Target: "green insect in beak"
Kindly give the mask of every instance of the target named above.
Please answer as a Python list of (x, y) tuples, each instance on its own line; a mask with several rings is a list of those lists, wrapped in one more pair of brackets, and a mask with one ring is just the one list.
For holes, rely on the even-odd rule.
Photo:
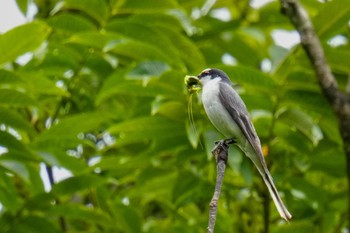
[(192, 93), (196, 92), (201, 89), (199, 82), (199, 81), (198, 77), (194, 76), (186, 76), (185, 79), (185, 83), (188, 90), (190, 94), (194, 94)]

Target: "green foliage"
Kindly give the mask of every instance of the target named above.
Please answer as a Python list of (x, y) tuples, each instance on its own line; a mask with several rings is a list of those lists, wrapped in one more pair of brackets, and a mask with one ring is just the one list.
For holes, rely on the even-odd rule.
[[(292, 30), (290, 23), (279, 11), (279, 1), (273, 1), (259, 8), (252, 8), (248, 1), (217, 1), (210, 10), (202, 8), (207, 0), (185, 0), (64, 0), (36, 1), (16, 0), (20, 10), (27, 14), (29, 4), (36, 4), (38, 11), (34, 21), (0, 34), (0, 228), (3, 233), (77, 232), (168, 232), (172, 233), (205, 232), (208, 218), (208, 204), (214, 191), (215, 163), (210, 154), (215, 141), (221, 137), (210, 124), (197, 97), (193, 96), (193, 112), (197, 131), (188, 121), (188, 97), (184, 84), (184, 75), (189, 74), (195, 75), (207, 67), (217, 67), (226, 71), (237, 87), (249, 110), (266, 152), (266, 158), (277, 186), (294, 218), (288, 225), (281, 221), (273, 205), (262, 201), (267, 193), (261, 179), (247, 158), (235, 148), (231, 148), (229, 161), (220, 201), (216, 232), (261, 232), (264, 228), (264, 215), (268, 210), (271, 216), (267, 220), (271, 232), (345, 232), (347, 194), (344, 157), (336, 119), (320, 91), (306, 55), (299, 44), (292, 48), (282, 48), (271, 38), (274, 30)], [(325, 49), (328, 61), (342, 89), (345, 90), (350, 69), (349, 63), (350, 53), (348, 24), (350, 7), (349, 0), (318, 1), (304, 0), (304, 4), (312, 18)], [(64, 169), (71, 175), (64, 180), (55, 172), (58, 167)], [(336, 44), (332, 42), (337, 35), (345, 39), (345, 44)], [(219, 19), (224, 9), (231, 18)], [(262, 68), (263, 62), (271, 62), (271, 69)], [(48, 176), (54, 180), (53, 184), (44, 183)]]
[(27, 52), (29, 52), (37, 48), (41, 44), (45, 41), (49, 34), (51, 29), (44, 23), (39, 21), (34, 22), (26, 24), (18, 27), (14, 30), (12, 30), (0, 36), (0, 52), (2, 55), (0, 60), (0, 64), (3, 64), (7, 62), (10, 62), (19, 56)]

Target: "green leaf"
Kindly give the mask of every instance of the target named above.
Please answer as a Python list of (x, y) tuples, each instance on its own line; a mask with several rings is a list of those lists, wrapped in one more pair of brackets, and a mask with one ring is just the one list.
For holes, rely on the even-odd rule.
[(11, 86), (18, 87), (18, 85), (22, 84), (22, 80), (16, 75), (12, 72), (10, 72), (6, 70), (0, 70), (0, 86), (8, 86), (13, 87)]
[(116, 216), (116, 220), (117, 224), (123, 232), (130, 233), (137, 233), (141, 232), (141, 217), (138, 211), (132, 207), (119, 204), (117, 204), (113, 206), (114, 213)]
[(11, 176), (9, 175), (7, 171), (2, 171), (4, 170), (0, 169), (0, 201), (3, 206), (4, 206), (5, 210), (7, 210), (11, 212), (13, 212), (17, 211), (20, 207), (22, 202), (18, 195), (13, 195), (18, 192), (17, 191)]
[(272, 74), (276, 77), (277, 77), (282, 81), (286, 79), (296, 65), (297, 65), (302, 53), (303, 52), (301, 47), (300, 46), (296, 46), (289, 50), (289, 52), (284, 49), (280, 49), (279, 46), (276, 54), (276, 49), (272, 56), (271, 54), (273, 63), (272, 70)]
[(292, 177), (289, 180), (289, 181), (293, 188), (292, 190), (295, 190), (299, 192), (303, 193), (303, 196), (299, 198), (305, 199), (309, 204), (310, 205), (314, 205), (314, 201), (318, 204), (318, 208), (322, 208), (326, 203), (327, 199), (327, 194), (324, 190), (319, 187), (316, 186), (305, 179), (302, 178)]
[(264, 91), (269, 93), (272, 91), (270, 90), (274, 90), (279, 87), (278, 86), (276, 82), (268, 75), (264, 73), (260, 72), (255, 69), (243, 66), (234, 66), (236, 67), (228, 66), (219, 66), (217, 67), (225, 71), (230, 78), (232, 82), (254, 90), (259, 90)]
[(56, 195), (71, 195), (79, 191), (83, 191), (88, 189), (95, 188), (100, 185), (106, 182), (107, 181), (103, 178), (99, 176), (95, 175), (80, 175), (82, 176), (77, 176), (71, 177), (60, 182), (56, 184), (53, 188), (51, 192)]
[(271, 26), (271, 25), (275, 25), (275, 27), (284, 27), (289, 24), (288, 18), (281, 14), (276, 14), (276, 12), (279, 12), (281, 7), (279, 2), (275, 1), (271, 1), (264, 5), (259, 9), (259, 16), (260, 20), (258, 21), (259, 25), (263, 28), (267, 28)]
[(333, 115), (332, 111), (329, 105), (323, 96), (318, 92), (320, 91), (308, 91), (304, 90), (292, 89), (293, 90), (289, 90), (282, 95), (281, 102), (284, 104), (290, 104), (296, 107), (305, 110), (303, 111), (311, 112), (320, 116), (329, 117)]
[(16, 174), (23, 179), (26, 183), (30, 183), (30, 175), (26, 165), (21, 162), (4, 158), (1, 157), (0, 162), (0, 166), (7, 169), (12, 173)]
[(327, 137), (328, 138), (333, 141), (339, 144), (340, 145), (342, 145), (342, 141), (339, 130), (339, 124), (337, 119), (335, 115), (328, 116), (326, 115), (321, 118), (319, 122), (319, 126), (323, 129), (322, 130)]
[(54, 206), (49, 212), (58, 216), (63, 216), (66, 218), (74, 220), (74, 221), (79, 220), (90, 222), (90, 224), (108, 224), (109, 222), (109, 218), (107, 214), (100, 209), (96, 208), (93, 209), (88, 207), (73, 203), (64, 203), (66, 204), (62, 204)]
[(240, 93), (240, 95), (247, 107), (249, 111), (252, 110), (267, 110), (268, 112), (272, 112), (275, 104), (274, 101), (274, 96), (270, 95), (267, 93), (262, 93), (254, 92), (246, 91), (248, 92)]
[(212, 150), (213, 148), (214, 142), (219, 140), (222, 139), (222, 135), (215, 129), (214, 130), (214, 126), (210, 125), (210, 128), (203, 131), (203, 139), (208, 162), (209, 161), (213, 158)]
[(71, 9), (80, 10), (84, 12), (91, 17), (97, 21), (100, 25), (104, 25), (109, 15), (108, 6), (104, 0), (83, 0), (85, 1), (77, 0), (65, 0), (64, 3), (64, 9)]
[(52, 201), (53, 203), (55, 199), (55, 196), (50, 193), (45, 192), (41, 192), (27, 199), (25, 205), (21, 207), (23, 208), (29, 209), (33, 211), (41, 210), (47, 210), (55, 206), (52, 205)]
[(108, 131), (112, 134), (118, 134), (117, 143), (119, 145), (123, 145), (131, 143), (143, 141), (147, 141), (151, 139), (158, 139), (160, 134), (165, 141), (167, 138), (176, 136), (181, 137), (186, 137), (184, 128), (183, 124), (158, 116), (154, 116), (152, 117), (145, 117), (127, 120), (111, 126)]
[(52, 27), (66, 32), (73, 33), (81, 32), (86, 31), (92, 31), (96, 30), (96, 26), (94, 25), (92, 21), (88, 20), (87, 18), (80, 15), (67, 13), (61, 13), (58, 15), (54, 16), (48, 20), (48, 24)]
[[(162, 197), (168, 199), (171, 197), (172, 188), (175, 181), (175, 170), (171, 169), (166, 169), (150, 167), (145, 167), (139, 175), (138, 175), (136, 188), (130, 192), (130, 197), (138, 196), (138, 193), (145, 193), (142, 199), (147, 200), (158, 199), (158, 197)], [(150, 189), (153, 192), (149, 192)]]
[[(156, 45), (157, 49), (161, 50), (165, 54), (167, 55), (169, 63), (180, 69), (184, 69), (181, 59), (179, 57), (179, 52), (176, 48), (178, 42), (180, 41), (176, 39), (181, 36), (180, 32), (176, 33), (169, 34), (166, 30), (156, 30), (156, 28), (147, 25), (142, 22), (135, 23), (134, 21), (117, 19), (110, 22), (107, 27), (107, 30), (123, 35), (131, 40), (134, 40), (142, 43), (146, 43), (151, 46)], [(175, 39), (173, 34), (178, 34)]]
[(45, 24), (42, 22), (36, 21), (31, 23), (30, 23), (19, 26), (11, 30), (0, 36), (0, 65), (4, 63), (12, 61), (24, 53), (32, 51), (39, 47), (49, 35), (52, 30)]
[(135, 159), (136, 157), (131, 156), (127, 155), (125, 156), (121, 155), (115, 155), (105, 156), (100, 159), (102, 160), (92, 167), (103, 170), (101, 171), (113, 173), (113, 177), (118, 178), (122, 178), (128, 176), (144, 169), (149, 166), (150, 161), (149, 158), (150, 158), (148, 154), (144, 154), (142, 155), (138, 154), (136, 160)]
[(9, 150), (16, 150), (25, 151), (26, 149), (26, 148), (22, 143), (22, 142), (12, 135), (4, 131), (0, 130), (0, 146), (5, 147)]
[(158, 61), (145, 61), (147, 62), (142, 62), (138, 64), (127, 73), (126, 78), (130, 79), (143, 80), (149, 80), (149, 79), (161, 76), (164, 72), (168, 71), (170, 67), (165, 63)]
[(314, 145), (317, 145), (318, 143), (323, 137), (321, 130), (318, 125), (314, 122), (310, 116), (300, 110), (299, 110), (295, 108), (288, 108), (284, 110), (278, 115), (278, 120), (282, 121), (283, 122), (287, 125), (296, 127), (299, 131), (303, 133)]
[(177, 101), (173, 101), (162, 98), (157, 98), (152, 102), (152, 106), (151, 113), (153, 115), (159, 114), (173, 120), (178, 121), (185, 118), (186, 116), (185, 112), (186, 108), (186, 106), (181, 102)]
[(189, 172), (185, 172), (187, 173), (178, 173), (177, 179), (175, 180), (172, 192), (172, 198), (174, 203), (177, 207), (181, 206), (185, 206), (188, 204), (197, 200), (203, 201), (203, 199), (209, 201), (210, 195), (210, 194), (203, 192), (200, 191), (204, 189), (214, 188), (208, 183), (206, 183), (197, 176)]
[(104, 83), (104, 85), (97, 96), (96, 100), (96, 104), (98, 105), (110, 98), (114, 96), (122, 95), (144, 97), (154, 97), (159, 96), (173, 98), (177, 99), (179, 95), (179, 91), (170, 84), (166, 82), (161, 81), (158, 79), (151, 80), (145, 85), (141, 82), (137, 82), (133, 80), (125, 80), (127, 74), (123, 72), (116, 72), (109, 77)]
[[(200, 70), (206, 65), (204, 56), (203, 55), (196, 44), (187, 37), (186, 37), (170, 28), (164, 27), (160, 28), (162, 29), (158, 29), (167, 35), (179, 52), (178, 55), (186, 66), (187, 70), (192, 72)], [(181, 71), (183, 70), (178, 70)]]
[(29, 2), (29, 0), (16, 0), (17, 5), (23, 14), (26, 15), (27, 13)]
[(283, 147), (285, 151), (291, 151), (294, 153), (306, 154), (311, 153), (311, 151), (314, 146), (311, 140), (305, 140), (305, 136), (288, 125), (284, 123), (282, 124), (276, 124), (275, 129), (275, 134), (280, 142), (279, 141), (279, 146)]
[[(156, 30), (161, 30), (165, 27), (166, 28), (170, 25), (172, 26), (170, 30), (182, 31), (183, 29), (182, 25), (181, 24), (177, 18), (170, 14), (166, 14), (158, 13), (149, 14), (145, 13), (146, 14), (135, 14), (128, 18), (129, 23), (130, 22), (139, 24), (144, 25), (144, 22), (152, 22), (152, 28)], [(165, 32), (161, 32), (159, 33), (163, 33)]]
[(335, 0), (325, 3), (323, 9), (319, 13), (313, 20), (314, 26), (316, 31), (318, 35), (321, 39), (326, 39), (334, 35), (340, 31), (338, 30), (345, 30), (347, 23), (348, 25), (350, 10), (350, 0)]
[(112, 41), (112, 43), (105, 48), (105, 52), (110, 52), (122, 57), (126, 57), (138, 61), (152, 60), (159, 61), (164, 61), (172, 65), (175, 65), (174, 58), (170, 57), (160, 48), (155, 45), (152, 45), (144, 42), (133, 40), (123, 40), (121, 41)]
[(24, 93), (18, 91), (6, 89), (2, 89), (1, 91), (0, 89), (0, 106), (13, 106), (24, 107), (33, 106), (37, 104), (33, 99)]
[(9, 127), (12, 127), (19, 130), (22, 130), (31, 134), (35, 133), (34, 129), (29, 122), (24, 119), (21, 115), (16, 112), (11, 110), (11, 109), (0, 107), (0, 124), (3, 124)]
[(313, 92), (317, 93), (319, 91), (319, 87), (315, 81), (314, 71), (307, 69), (303, 68), (294, 68), (294, 70), (289, 73), (285, 83), (284, 88), (295, 90), (306, 91)]
[(272, 231), (270, 232), (275, 233), (292, 233), (296, 232), (301, 233), (308, 233), (317, 231), (315, 226), (309, 222), (307, 221), (295, 221), (297, 222), (293, 222), (293, 226), (290, 225), (292, 224), (285, 224), (274, 227)]
[(42, 232), (44, 228), (46, 233), (47, 232), (54, 233), (58, 233), (60, 232), (51, 222), (47, 220), (47, 217), (29, 216), (28, 216), (21, 218), (17, 220), (20, 221), (20, 224), (12, 224), (10, 229), (6, 232), (9, 233), (37, 233)]
[(186, 128), (187, 136), (193, 148), (197, 148), (200, 141), (200, 136), (202, 129), (200, 129), (200, 132), (197, 128), (197, 125), (195, 125), (195, 122), (186, 121)]
[(78, 32), (80, 33), (75, 33), (74, 35), (67, 39), (67, 43), (76, 43), (81, 45), (85, 45), (85, 46), (97, 48), (103, 50), (101, 49), (106, 49), (116, 44), (124, 42), (128, 39), (123, 36), (115, 33), (88, 32)]
[(99, 131), (101, 124), (111, 117), (107, 112), (106, 114), (99, 112), (94, 112), (90, 113), (85, 113), (69, 116), (62, 119), (55, 125), (54, 125), (49, 129), (40, 134), (33, 142), (32, 146), (43, 151), (45, 151), (44, 147), (50, 149), (54, 148), (59, 149), (57, 148), (65, 149), (76, 146), (80, 140), (78, 137), (78, 133), (85, 133), (93, 131)]
[(221, 44), (222, 47), (223, 45), (223, 49), (224, 51), (226, 47), (227, 52), (225, 52), (231, 54), (234, 58), (238, 60), (239, 63), (251, 66), (258, 66), (260, 63), (263, 57), (263, 51), (261, 45), (257, 40), (256, 35), (251, 35), (250, 36), (248, 32), (240, 31), (237, 33), (235, 33), (234, 38), (226, 43)]
[(329, 175), (340, 178), (345, 176), (346, 169), (345, 165), (346, 163), (344, 153), (340, 147), (340, 146), (330, 142), (325, 141), (325, 142), (319, 144), (318, 148), (317, 149), (310, 158), (311, 167), (310, 170), (314, 170), (322, 172), (328, 175)]
[(260, 138), (268, 138), (271, 136), (270, 133), (272, 123), (274, 119), (272, 114), (273, 113), (268, 111), (262, 110), (253, 110), (250, 114), (253, 124)]
[(63, 148), (60, 148), (60, 144), (47, 145), (44, 149), (39, 148), (37, 149), (36, 154), (40, 159), (48, 165), (52, 166), (63, 167), (67, 169), (73, 173), (75, 175), (81, 174), (87, 171), (88, 167), (86, 163), (82, 160), (78, 158), (68, 155), (66, 151), (64, 146), (70, 142), (66, 142), (68, 143), (63, 143)]
[(29, 157), (30, 153), (26, 154), (22, 152), (10, 151), (3, 154), (0, 158), (0, 166), (5, 168), (9, 170), (10, 172), (15, 174), (19, 176), (31, 189), (32, 193), (39, 193), (43, 191), (43, 184), (39, 172), (39, 166), (34, 159)]
[[(154, 133), (159, 132), (162, 131), (166, 132), (167, 131), (163, 129), (175, 127), (177, 126), (176, 122), (174, 122), (163, 117), (158, 116), (147, 117), (132, 119), (118, 123), (112, 126), (108, 131), (111, 133), (123, 132), (124, 133), (150, 132), (143, 135), (145, 139), (148, 136), (158, 136)], [(153, 134), (152, 131), (154, 132)]]
[[(41, 68), (40, 72), (34, 68), (30, 69), (32, 70), (25, 71), (29, 73), (33, 73), (32, 71), (38, 72), (41, 76), (44, 74), (51, 79), (53, 77), (64, 77), (68, 75), (75, 74), (74, 72), (80, 67), (80, 63), (85, 55), (85, 50), (79, 50), (77, 51), (71, 47), (62, 44), (65, 41), (60, 41), (59, 44), (52, 42), (52, 46), (56, 49), (49, 49), (40, 67)], [(19, 72), (24, 74), (25, 72)]]
[(24, 84), (27, 91), (33, 94), (40, 95), (60, 96), (69, 97), (70, 93), (64, 89), (62, 88), (57, 87), (57, 85), (51, 80), (47, 77), (41, 72), (36, 71), (34, 72), (21, 72), (21, 70), (18, 74), (23, 81)]
[(327, 60), (333, 72), (338, 72), (346, 74), (346, 75), (350, 73), (350, 51), (346, 49), (338, 48), (340, 49), (325, 47), (325, 52)]
[(139, 13), (155, 13), (171, 9), (178, 7), (177, 1), (173, 0), (165, 0), (161, 1), (157, 0), (149, 0), (145, 1), (141, 0), (126, 0), (124, 1), (115, 1), (115, 3), (112, 8), (112, 14)]

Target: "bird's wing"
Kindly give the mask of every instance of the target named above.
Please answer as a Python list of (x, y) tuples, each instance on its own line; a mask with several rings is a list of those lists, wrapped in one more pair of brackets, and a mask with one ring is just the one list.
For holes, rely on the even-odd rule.
[(258, 156), (260, 161), (265, 165), (264, 159), (263, 159), (261, 150), (260, 141), (257, 135), (254, 127), (251, 121), (247, 110), (245, 105), (243, 101), (233, 88), (229, 84), (225, 83), (220, 83), (219, 88), (220, 88), (219, 97), (228, 112), (237, 124)]
[(219, 97), (221, 101), (230, 115), (234, 120), (241, 130), (254, 150), (256, 154), (252, 155), (247, 154), (256, 166), (260, 172), (268, 188), (274, 202), (282, 218), (288, 221), (292, 216), (288, 211), (280, 197), (265, 163), (260, 144), (260, 141), (257, 135), (253, 125), (249, 117), (249, 115), (245, 105), (243, 101), (240, 97), (229, 84), (225, 83), (220, 83), (220, 92)]

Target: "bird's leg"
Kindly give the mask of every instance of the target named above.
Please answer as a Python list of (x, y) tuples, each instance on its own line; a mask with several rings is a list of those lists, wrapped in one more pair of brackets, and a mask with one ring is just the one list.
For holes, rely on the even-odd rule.
[(228, 147), (229, 144), (234, 144), (238, 141), (234, 138), (231, 138), (227, 139), (223, 139), (215, 142), (215, 146), (216, 145), (212, 151), (212, 152), (218, 147), (223, 146)]
[(224, 139), (224, 143), (228, 145), (230, 144), (234, 144), (238, 142), (237, 141), (236, 138), (231, 138), (229, 139)]
[[(212, 153), (215, 157), (216, 161), (218, 161), (218, 156), (221, 154), (220, 151), (225, 151), (226, 153), (223, 153), (227, 155), (227, 150), (228, 150), (230, 144), (233, 144), (237, 142), (235, 138), (229, 138), (231, 139), (226, 139), (220, 140), (215, 142), (215, 146), (212, 151)], [(227, 157), (226, 159), (223, 160), (227, 160)]]

